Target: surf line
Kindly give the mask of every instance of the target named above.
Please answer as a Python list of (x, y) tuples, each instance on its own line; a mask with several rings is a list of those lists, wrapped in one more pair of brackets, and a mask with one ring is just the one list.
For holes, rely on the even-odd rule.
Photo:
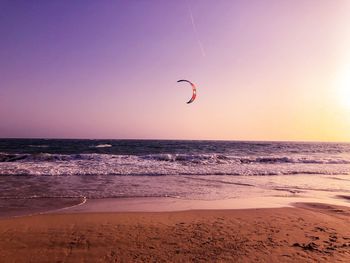
[[(7, 217), (4, 218), (18, 218), (22, 217), (31, 216), (41, 215), (48, 214), (65, 210), (80, 206), (86, 203), (87, 201), (87, 197), (85, 196), (80, 196), (81, 199), (82, 197), (82, 201), (79, 203), (78, 204), (66, 207), (55, 209), (45, 211), (34, 213), (20, 215), (16, 215)], [(72, 196), (71, 198), (73, 198)], [(34, 199), (33, 197), (32, 199)]]

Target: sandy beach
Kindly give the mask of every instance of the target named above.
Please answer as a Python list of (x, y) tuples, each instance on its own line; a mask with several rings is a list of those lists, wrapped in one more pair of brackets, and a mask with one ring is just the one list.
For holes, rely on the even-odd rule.
[(239, 210), (197, 210), (170, 212), (138, 212), (50, 214), (29, 216), (0, 220), (0, 248), (1, 262), (350, 262), (350, 208), (321, 204), (307, 204), (299, 203), (292, 208), (243, 209)]

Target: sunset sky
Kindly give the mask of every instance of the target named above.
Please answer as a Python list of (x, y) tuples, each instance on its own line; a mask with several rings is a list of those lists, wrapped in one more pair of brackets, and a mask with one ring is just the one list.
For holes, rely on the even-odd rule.
[[(148, 1), (144, 0), (120, 1), (23, 1), (0, 0), (0, 137), (59, 138), (96, 138), (257, 140), (336, 141), (350, 141), (350, 1), (309, 0), (239, 1), (221, 0)], [(176, 83), (180, 79), (189, 79), (198, 86), (197, 99), (191, 104), (186, 104), (192, 95), (190, 87), (182, 83)]]

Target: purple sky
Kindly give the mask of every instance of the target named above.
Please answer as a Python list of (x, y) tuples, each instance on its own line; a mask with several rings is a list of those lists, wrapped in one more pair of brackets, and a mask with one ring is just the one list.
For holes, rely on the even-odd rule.
[[(345, 93), (335, 91), (343, 89), (339, 83), (347, 83), (346, 75), (350, 66), (350, 1), (307, 0), (265, 1), (213, 1), (199, 0), (177, 1), (30, 1), (0, 0), (0, 137), (91, 138), (221, 139), (244, 140), (297, 140), (350, 141), (350, 107), (341, 106), (341, 99), (350, 87), (345, 86)], [(191, 106), (185, 103), (191, 96), (190, 88), (175, 82), (184, 78), (192, 81), (198, 85), (198, 98)], [(195, 25), (191, 24), (191, 9)]]

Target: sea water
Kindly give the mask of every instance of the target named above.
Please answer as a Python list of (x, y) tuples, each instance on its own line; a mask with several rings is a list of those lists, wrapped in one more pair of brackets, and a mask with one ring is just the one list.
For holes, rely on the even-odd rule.
[(5, 215), (9, 211), (18, 211), (25, 208), (43, 210), (75, 205), (92, 199), (169, 197), (187, 200), (218, 200), (269, 197), (295, 198), (300, 197), (330, 202), (341, 199), (347, 204), (350, 193), (350, 144), (342, 143), (263, 142), (227, 141), (136, 140), (68, 140), (46, 139), (0, 139), (0, 207)]

